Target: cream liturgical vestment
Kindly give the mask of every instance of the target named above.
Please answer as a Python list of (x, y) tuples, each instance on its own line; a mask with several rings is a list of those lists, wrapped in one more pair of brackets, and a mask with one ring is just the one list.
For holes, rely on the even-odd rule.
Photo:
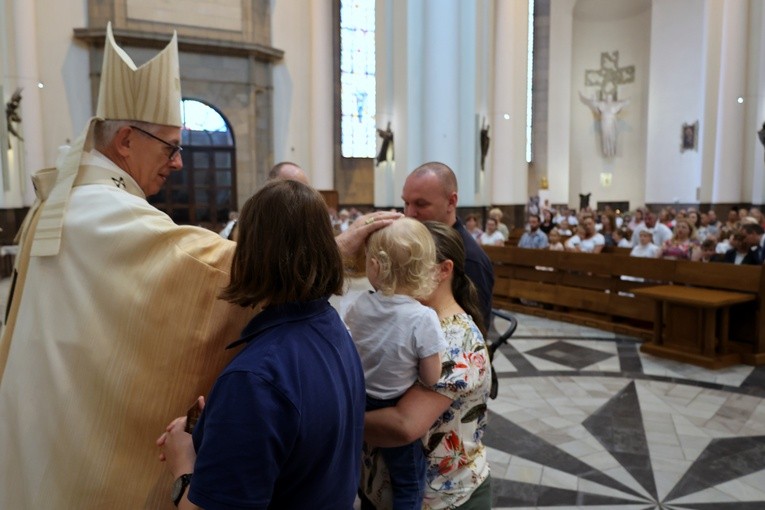
[(173, 478), (159, 459), (155, 440), (173, 418), (183, 415), (198, 395), (207, 395), (216, 376), (234, 353), (225, 350), (254, 313), (217, 299), (226, 282), (235, 244), (206, 229), (176, 225), (169, 217), (149, 204), (134, 179), (96, 151), (84, 154), (65, 213), (59, 254), (42, 257), (20, 256), (18, 282), (13, 291), (12, 307), (17, 307), (16, 320), (7, 326), (0, 344), (0, 509), (174, 509), (169, 496)]

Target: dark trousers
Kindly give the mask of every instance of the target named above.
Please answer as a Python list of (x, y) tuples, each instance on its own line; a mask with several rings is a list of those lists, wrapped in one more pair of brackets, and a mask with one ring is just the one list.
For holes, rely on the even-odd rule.
[[(393, 491), (393, 510), (420, 510), (422, 507), (425, 487), (426, 461), (422, 444), (419, 439), (411, 443), (403, 446), (390, 448), (379, 448), (388, 469)], [(370, 411), (395, 406), (399, 398), (387, 400), (377, 399), (367, 396), (366, 403), (366, 410)]]

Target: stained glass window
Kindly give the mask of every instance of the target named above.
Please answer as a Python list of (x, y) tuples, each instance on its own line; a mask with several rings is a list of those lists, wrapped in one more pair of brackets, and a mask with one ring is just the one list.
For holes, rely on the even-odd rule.
[(341, 139), (342, 157), (374, 158), (376, 151), (376, 95), (375, 58), (375, 0), (341, 0), (340, 9), (340, 33), (341, 127)]

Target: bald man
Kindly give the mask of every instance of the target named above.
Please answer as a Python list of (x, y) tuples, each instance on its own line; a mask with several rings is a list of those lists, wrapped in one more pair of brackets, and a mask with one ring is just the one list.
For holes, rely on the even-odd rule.
[(297, 181), (307, 185), (310, 185), (309, 179), (303, 169), (295, 163), (286, 161), (276, 164), (269, 172), (268, 177), (268, 181), (277, 179)]
[(439, 162), (428, 162), (415, 169), (406, 179), (402, 194), (405, 215), (420, 221), (437, 221), (450, 225), (460, 233), (464, 243), (466, 259), (465, 272), (476, 286), (483, 313), (484, 324), (488, 328), (491, 323), (491, 301), (494, 282), (494, 276), (492, 264), (484, 250), (480, 247), (458, 218), (456, 214), (458, 199), (457, 181), (454, 172), (446, 165)]

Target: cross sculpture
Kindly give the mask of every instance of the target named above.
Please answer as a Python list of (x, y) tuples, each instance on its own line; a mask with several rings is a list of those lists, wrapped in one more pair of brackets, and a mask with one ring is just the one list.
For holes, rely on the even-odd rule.
[(622, 84), (633, 83), (635, 78), (635, 65), (619, 67), (619, 50), (611, 52), (601, 52), (601, 68), (596, 70), (585, 70), (585, 86), (595, 86), (599, 87), (598, 96), (598, 100), (605, 100), (609, 93), (615, 101), (618, 99), (617, 86)]
[(580, 100), (588, 106), (600, 121), (602, 148), (605, 157), (614, 157), (616, 153), (616, 131), (617, 127), (616, 116), (621, 109), (628, 104), (629, 100), (618, 100), (618, 85), (635, 82), (635, 66), (619, 67), (619, 51), (601, 53), (601, 68), (596, 70), (585, 70), (585, 86), (598, 86), (599, 90), (592, 99), (587, 98), (580, 92)]

